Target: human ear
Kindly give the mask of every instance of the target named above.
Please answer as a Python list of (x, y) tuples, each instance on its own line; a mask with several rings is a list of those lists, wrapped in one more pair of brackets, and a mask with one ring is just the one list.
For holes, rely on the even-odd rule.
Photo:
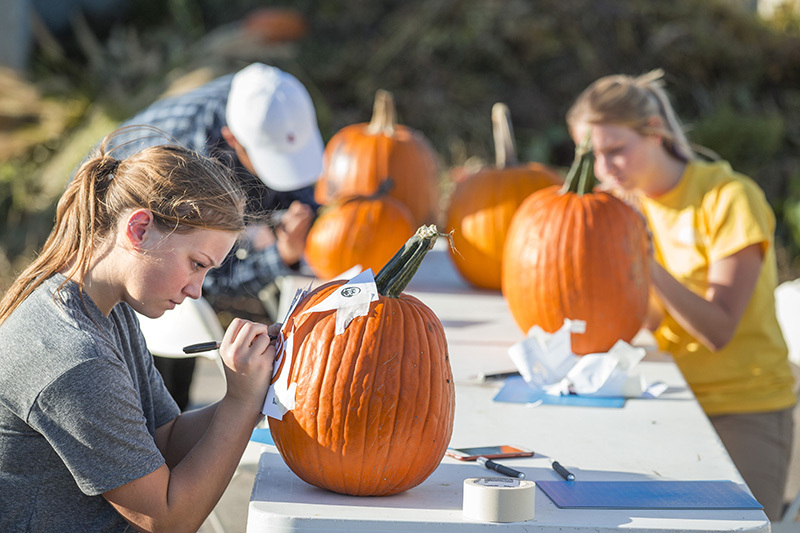
[(153, 216), (152, 212), (146, 209), (139, 209), (128, 215), (124, 233), (127, 241), (136, 248), (140, 248), (153, 229)]
[(239, 145), (239, 144), (235, 137), (228, 126), (222, 126), (220, 131), (223, 138), (227, 143), (229, 145), (235, 150)]
[(257, 174), (243, 145), (239, 143), (231, 131), (227, 126), (223, 126), (220, 131), (224, 139), (233, 150), (242, 165), (250, 172), (255, 175)]

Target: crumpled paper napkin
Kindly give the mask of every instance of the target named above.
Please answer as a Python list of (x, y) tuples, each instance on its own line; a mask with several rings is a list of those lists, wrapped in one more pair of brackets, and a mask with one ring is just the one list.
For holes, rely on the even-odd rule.
[(607, 353), (595, 353), (577, 356), (571, 352), (571, 333), (585, 333), (585, 321), (566, 319), (560, 329), (550, 335), (538, 326), (532, 326), (526, 338), (509, 348), (509, 356), (528, 385), (552, 395), (576, 394), (585, 396), (638, 398), (643, 397), (657, 397), (666, 389), (666, 385), (660, 382), (648, 385), (643, 377), (634, 371), (645, 355), (645, 350), (620, 340)]

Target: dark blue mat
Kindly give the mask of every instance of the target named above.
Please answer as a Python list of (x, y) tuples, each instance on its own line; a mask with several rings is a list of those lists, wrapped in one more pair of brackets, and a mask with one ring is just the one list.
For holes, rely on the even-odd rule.
[(642, 481), (536, 481), (537, 486), (560, 508), (578, 509), (582, 508), (625, 509), (748, 509), (758, 510), (764, 508), (756, 500), (733, 481), (668, 481), (646, 480)]

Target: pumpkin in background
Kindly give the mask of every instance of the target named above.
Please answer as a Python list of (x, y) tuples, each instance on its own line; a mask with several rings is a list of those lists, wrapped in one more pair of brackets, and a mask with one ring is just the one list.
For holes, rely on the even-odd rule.
[(619, 340), (630, 341), (642, 326), (647, 310), (649, 286), (649, 242), (643, 218), (631, 207), (608, 192), (591, 192), (594, 182), (592, 154), (587, 140), (577, 148), (575, 161), (569, 172), (564, 187), (553, 186), (534, 193), (518, 208), (509, 228), (503, 256), (502, 291), (512, 315), (522, 330), (527, 332), (534, 324), (551, 333), (560, 328), (566, 318), (586, 321), (586, 332), (582, 334), (572, 333), (572, 352), (579, 355), (607, 351)]
[(436, 154), (427, 139), (419, 132), (409, 127), (396, 123), (396, 111), (392, 94), (384, 90), (378, 90), (375, 97), (373, 115), (370, 122), (350, 125), (338, 131), (326, 144), (323, 157), (323, 169), (315, 188), (315, 200), (324, 206), (344, 197), (374, 194), (384, 180), (391, 180), (393, 184), (390, 195), (408, 207), (417, 225), (435, 222), (439, 214), (440, 195), (438, 181), (438, 166)]
[(439, 234), (434, 225), (421, 228), (375, 277), (380, 299), (372, 302), (367, 315), (354, 318), (341, 334), (335, 335), (336, 310), (301, 314), (337, 290), (345, 281), (333, 281), (319, 287), (302, 299), (284, 323), (282, 332), (292, 333), (293, 356), (291, 365), (283, 365), (286, 355), (279, 354), (274, 381), (288, 371), (288, 383), (296, 383), (295, 406), (280, 419), (268, 417), (271, 435), (284, 461), (295, 474), (310, 484), (339, 493), (359, 496), (396, 494), (419, 485), (437, 468), (447, 448), (453, 428), (455, 393), (443, 326), (431, 309), (417, 299), (402, 292)]
[(492, 118), (496, 158), (496, 166), (481, 169), (464, 179), (458, 182), (450, 200), (447, 215), (446, 232), (452, 232), (451, 256), (457, 269), (466, 280), (479, 287), (495, 290), (501, 290), (501, 265), (506, 234), (512, 218), (520, 204), (532, 193), (545, 187), (561, 183), (562, 179), (557, 172), (539, 163), (520, 164), (517, 159), (509, 110), (505, 104), (497, 103), (492, 107)]
[(302, 13), (296, 9), (288, 7), (265, 7), (254, 9), (246, 14), (240, 24), (245, 34), (262, 43), (281, 43), (297, 41), (305, 37), (308, 31), (308, 22)]
[(390, 259), (414, 231), (414, 223), (408, 208), (393, 198), (385, 197), (356, 197), (337, 202), (327, 208), (323, 208), (322, 213), (315, 221), (308, 234), (305, 246), (305, 259), (313, 274), (323, 280), (330, 280), (356, 265), (361, 265), (362, 270), (370, 268), (376, 273)]

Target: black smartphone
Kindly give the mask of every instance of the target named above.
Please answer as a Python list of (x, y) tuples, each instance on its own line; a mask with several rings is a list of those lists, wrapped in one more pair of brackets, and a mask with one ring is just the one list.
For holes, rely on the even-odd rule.
[(508, 445), (498, 445), (494, 446), (473, 447), (461, 448), (448, 448), (445, 454), (456, 459), (467, 461), (471, 461), (475, 460), (479, 457), (485, 457), (491, 459), (521, 457), (529, 457), (534, 455), (533, 450), (518, 446)]

